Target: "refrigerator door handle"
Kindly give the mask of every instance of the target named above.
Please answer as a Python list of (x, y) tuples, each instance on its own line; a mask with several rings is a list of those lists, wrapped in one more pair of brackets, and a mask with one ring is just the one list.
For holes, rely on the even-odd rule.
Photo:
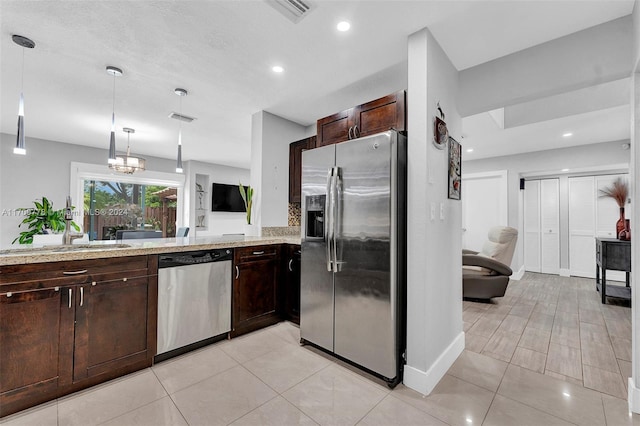
[(333, 271), (333, 264), (331, 256), (331, 244), (332, 234), (331, 236), (332, 219), (331, 215), (332, 209), (331, 196), (332, 198), (333, 172), (333, 168), (329, 168), (327, 175), (327, 187), (325, 201), (325, 208), (324, 237), (325, 242), (326, 254), (327, 271)]
[(340, 167), (334, 167), (334, 182), (333, 186), (334, 194), (333, 199), (334, 205), (334, 209), (332, 212), (332, 244), (334, 272), (340, 272), (342, 262), (338, 260), (337, 239), (341, 225), (340, 221), (342, 214), (341, 215), (342, 204), (341, 200), (342, 196), (342, 183)]

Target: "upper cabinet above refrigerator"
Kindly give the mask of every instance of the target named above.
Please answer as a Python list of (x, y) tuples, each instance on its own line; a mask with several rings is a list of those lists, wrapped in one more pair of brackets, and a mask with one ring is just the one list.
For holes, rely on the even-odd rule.
[(406, 131), (406, 92), (403, 90), (332, 115), (321, 119), (317, 121), (317, 137), (316, 146), (319, 147), (333, 144), (394, 129), (398, 131)]

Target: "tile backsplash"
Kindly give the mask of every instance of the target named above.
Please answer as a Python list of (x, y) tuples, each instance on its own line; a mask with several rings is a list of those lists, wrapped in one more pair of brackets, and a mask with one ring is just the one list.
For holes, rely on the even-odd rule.
[(288, 203), (288, 226), (300, 226), (301, 220), (301, 203)]

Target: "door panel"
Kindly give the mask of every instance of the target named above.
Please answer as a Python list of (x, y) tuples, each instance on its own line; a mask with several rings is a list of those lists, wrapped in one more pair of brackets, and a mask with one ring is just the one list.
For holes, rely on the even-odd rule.
[(540, 215), (540, 181), (533, 180), (526, 182), (524, 193), (524, 252), (525, 270), (533, 272), (541, 272), (541, 265), (540, 224), (541, 220)]
[(541, 211), (540, 215), (541, 227), (541, 273), (559, 274), (560, 266), (559, 225), (559, 179), (545, 179), (540, 181), (540, 205)]
[(594, 178), (591, 176), (583, 177), (569, 178), (569, 248), (570, 274), (573, 276), (579, 276), (593, 278), (595, 277), (595, 242), (594, 238), (595, 220), (595, 197)]
[(335, 164), (335, 144), (302, 152), (302, 207), (301, 226), (302, 230), (301, 253), (300, 333), (302, 338), (331, 351), (334, 349), (333, 341), (334, 314), (333, 273), (327, 269), (327, 243), (324, 236), (324, 226), (328, 218), (328, 214), (319, 214), (318, 210), (323, 211), (326, 198), (328, 172)]
[(389, 378), (396, 376), (395, 342), (396, 300), (396, 281), (392, 274), (391, 253), (391, 151), (394, 146), (388, 133), (379, 136), (336, 145), (336, 161), (341, 179), (338, 192), (338, 205), (336, 219), (336, 233), (338, 270), (335, 274), (335, 353)]
[[(600, 197), (600, 189), (608, 187), (618, 178), (626, 179), (628, 181), (628, 174), (618, 174), (614, 175), (595, 176), (596, 200), (596, 223), (595, 236), (607, 238), (617, 238), (616, 231), (616, 223), (619, 218), (619, 207), (615, 201), (609, 197)], [(607, 281), (611, 280), (616, 281), (626, 281), (626, 274), (621, 271), (607, 271)], [(625, 208), (625, 217), (629, 218), (631, 212)]]

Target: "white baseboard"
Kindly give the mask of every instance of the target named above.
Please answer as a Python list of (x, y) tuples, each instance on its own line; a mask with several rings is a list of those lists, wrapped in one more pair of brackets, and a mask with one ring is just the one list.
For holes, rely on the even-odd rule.
[(519, 280), (523, 277), (525, 272), (525, 268), (523, 264), (519, 270), (515, 272), (511, 275), (510, 279), (515, 280)]
[(629, 376), (628, 381), (628, 396), (629, 412), (640, 413), (640, 389), (636, 387), (633, 378)]
[(559, 271), (559, 275), (563, 277), (569, 277), (571, 276), (570, 271), (571, 270), (567, 269), (561, 268)]
[(419, 392), (424, 395), (430, 394), (433, 389), (446, 373), (464, 349), (465, 345), (465, 336), (462, 331), (439, 357), (431, 367), (426, 372), (405, 364), (403, 381), (404, 385)]

